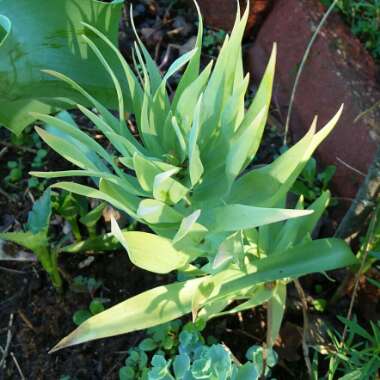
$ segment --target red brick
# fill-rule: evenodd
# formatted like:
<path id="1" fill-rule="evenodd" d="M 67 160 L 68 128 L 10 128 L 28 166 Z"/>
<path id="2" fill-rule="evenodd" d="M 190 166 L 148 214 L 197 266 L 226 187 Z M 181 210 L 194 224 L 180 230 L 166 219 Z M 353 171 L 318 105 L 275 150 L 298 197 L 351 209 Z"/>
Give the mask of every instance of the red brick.
<path id="1" fill-rule="evenodd" d="M 354 123 L 355 118 L 363 111 L 369 108 L 380 99 L 380 88 L 378 80 L 379 70 L 371 56 L 365 51 L 362 45 L 351 33 L 338 14 L 332 14 L 314 44 L 301 76 L 293 107 L 291 129 L 294 140 L 298 140 L 308 129 L 314 115 L 319 114 L 319 127 L 333 116 L 341 104 L 345 104 L 344 113 L 337 127 L 317 151 L 317 156 L 323 165 L 332 164 L 337 165 L 337 172 L 333 184 L 335 190 L 342 197 L 353 198 L 363 177 L 341 164 L 337 157 L 365 174 L 373 159 L 379 141 L 380 119 L 380 107 Z M 290 97 L 297 70 L 309 41 L 325 10 L 318 0 L 278 0 L 262 26 L 255 41 L 248 52 L 247 65 L 254 78 L 261 78 L 274 41 L 278 42 L 278 58 L 275 81 L 274 102 L 280 112 L 285 123 Z"/>
<path id="2" fill-rule="evenodd" d="M 237 8 L 236 0 L 197 0 L 200 7 L 206 24 L 211 27 L 218 29 L 231 30 L 234 23 Z M 246 31 L 249 31 L 260 22 L 272 3 L 272 0 L 256 0 L 254 1 L 250 0 L 250 13 Z M 245 1 L 240 1 L 241 8 L 245 10 L 246 3 Z"/>

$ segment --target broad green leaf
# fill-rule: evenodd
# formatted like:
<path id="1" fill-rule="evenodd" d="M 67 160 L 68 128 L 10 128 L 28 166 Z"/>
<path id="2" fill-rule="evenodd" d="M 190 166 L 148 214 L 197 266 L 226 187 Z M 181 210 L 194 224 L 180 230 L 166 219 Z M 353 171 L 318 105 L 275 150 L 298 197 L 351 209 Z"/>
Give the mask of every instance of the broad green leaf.
<path id="1" fill-rule="evenodd" d="M 42 178 L 53 178 L 76 177 L 93 177 L 106 179 L 110 182 L 114 183 L 119 186 L 125 188 L 123 189 L 131 194 L 142 196 L 147 195 L 140 187 L 135 177 L 125 174 L 121 177 L 115 175 L 110 173 L 104 172 L 84 170 L 69 170 L 65 171 L 61 171 L 41 172 L 33 171 L 28 174 Z"/>
<path id="2" fill-rule="evenodd" d="M 51 190 L 47 189 L 43 194 L 34 204 L 32 210 L 28 213 L 27 229 L 34 234 L 43 233 L 47 237 L 51 214 Z"/>
<path id="3" fill-rule="evenodd" d="M 248 300 L 233 308 L 226 311 L 213 314 L 209 315 L 209 319 L 216 317 L 233 314 L 246 310 L 252 309 L 257 306 L 261 305 L 268 301 L 273 295 L 273 290 L 268 288 L 264 286 L 259 286 L 250 297 Z M 200 316 L 201 314 L 203 312 L 200 312 Z"/>
<path id="4" fill-rule="evenodd" d="M 312 155 L 317 147 L 327 136 L 332 130 L 338 121 L 343 109 L 343 105 L 334 117 L 319 131 L 315 133 L 317 120 L 315 118 L 309 131 L 300 141 L 271 164 L 259 169 L 253 170 L 243 176 L 235 182 L 228 198 L 228 202 L 241 203 L 264 207 L 271 207 L 286 195 Z"/>
<path id="5" fill-rule="evenodd" d="M 206 85 L 210 75 L 213 63 L 214 62 L 210 62 L 197 78 L 190 83 L 188 87 L 184 88 L 176 106 L 173 102 L 172 108 L 176 116 L 180 122 L 179 125 L 183 133 L 186 134 L 190 131 L 194 116 L 194 110 L 201 95 Z M 176 95 L 178 91 L 177 89 Z"/>
<path id="6" fill-rule="evenodd" d="M 136 218 L 136 213 L 139 203 L 140 199 L 136 196 L 125 191 L 125 186 L 120 186 L 107 180 L 102 178 L 99 184 L 99 190 L 124 206 L 124 208 L 130 210 L 129 215 Z"/>
<path id="7" fill-rule="evenodd" d="M 111 228 L 113 234 L 123 246 L 126 250 L 132 263 L 138 267 L 154 273 L 165 274 L 177 269 L 184 267 L 188 264 L 190 257 L 182 252 L 175 249 L 171 243 L 171 241 L 150 233 L 136 231 L 126 232 L 122 232 L 117 224 L 116 220 L 112 217 L 111 222 Z"/>
<path id="8" fill-rule="evenodd" d="M 219 247 L 216 255 L 213 262 L 213 269 L 218 269 L 223 266 L 229 263 L 229 261 L 234 260 L 241 270 L 244 270 L 244 249 L 242 235 L 241 230 L 231 235 L 226 238 Z"/>
<path id="9" fill-rule="evenodd" d="M 49 243 L 45 232 L 43 231 L 35 234 L 30 231 L 26 232 L 12 232 L 0 233 L 0 239 L 12 242 L 32 251 L 38 256 L 41 249 L 46 249 Z"/>
<path id="10" fill-rule="evenodd" d="M 248 128 L 254 128 L 254 133 L 252 136 L 251 145 L 246 163 L 247 164 L 253 159 L 260 145 L 265 125 L 266 125 L 271 100 L 275 69 L 277 50 L 277 45 L 274 44 L 269 62 L 266 69 L 258 90 L 252 103 L 239 129 L 244 130 Z M 265 113 L 261 119 L 259 124 L 251 127 L 252 124 L 255 124 L 255 121 L 264 108 L 265 109 Z"/>
<path id="11" fill-rule="evenodd" d="M 205 236 L 207 232 L 206 228 L 197 222 L 201 214 L 201 210 L 195 210 L 193 213 L 182 219 L 180 226 L 177 232 L 172 241 L 172 244 L 175 246 L 179 245 L 184 246 L 190 242 L 198 244 Z"/>
<path id="12" fill-rule="evenodd" d="M 155 177 L 160 174 L 164 172 L 173 170 L 177 172 L 181 169 L 171 165 L 167 164 L 164 162 L 159 162 L 158 160 L 149 158 L 137 153 L 135 153 L 133 157 L 133 165 L 136 176 L 143 190 L 149 192 L 153 192 Z M 119 160 L 123 163 L 123 159 Z"/>
<path id="13" fill-rule="evenodd" d="M 129 299 L 91 318 L 85 322 L 69 335 L 60 341 L 50 352 L 53 352 L 66 347 L 82 343 L 88 341 L 121 334 L 147 328 L 165 323 L 178 318 L 185 314 L 189 313 L 191 309 L 191 303 L 193 294 L 198 285 L 203 279 L 195 279 L 154 288 Z"/>
<path id="14" fill-rule="evenodd" d="M 91 318 L 62 340 L 53 348 L 51 352 L 70 346 L 92 340 L 126 333 L 158 325 L 180 317 L 191 312 L 193 296 L 200 284 L 210 277 L 205 277 L 158 287 L 131 298 Z M 212 302 L 258 284 L 290 277 L 295 278 L 312 272 L 325 271 L 355 264 L 357 260 L 347 245 L 343 241 L 336 239 L 323 239 L 289 250 L 282 255 L 269 256 L 267 259 L 257 260 L 250 270 L 254 273 L 246 275 L 238 270 L 226 270 L 214 276 L 214 285 L 211 296 L 206 302 Z"/>
<path id="15" fill-rule="evenodd" d="M 247 270 L 252 273 L 233 280 L 223 285 L 222 290 L 225 295 L 230 294 L 253 285 L 286 278 L 297 278 L 310 273 L 317 273 L 357 264 L 357 260 L 349 247 L 344 241 L 334 238 L 317 240 L 294 247 L 279 255 L 272 255 L 263 259 L 259 259 L 252 263 L 252 267 Z"/>
<path id="16" fill-rule="evenodd" d="M 225 42 L 222 47 L 209 81 L 204 93 L 204 101 L 202 105 L 202 129 L 201 134 L 200 145 L 203 149 L 218 131 L 223 109 L 233 90 L 235 79 L 236 66 L 240 63 L 241 44 L 248 17 L 248 9 L 247 7 L 241 20 L 237 18 L 233 29 L 230 38 L 226 38 Z"/>
<path id="17" fill-rule="evenodd" d="M 49 68 L 66 74 L 85 87 L 102 102 L 112 107 L 116 100 L 112 86 L 104 70 L 81 37 L 86 32 L 80 22 L 86 21 L 100 30 L 116 44 L 119 20 L 123 1 L 108 3 L 92 0 L 53 0 L 49 1 L 39 0 L 26 0 L 8 1 L 2 0 L 0 4 L 0 12 L 3 21 L 1 26 L 6 29 L 0 44 L 1 54 L 0 123 L 18 134 L 35 119 L 28 112 L 51 113 L 60 109 L 70 107 L 76 102 L 84 103 L 85 99 L 62 82 L 54 80 L 41 73 L 41 69 Z M 105 44 L 99 38 L 95 37 L 96 43 L 102 51 Z M 125 95 L 130 99 L 128 90 Z M 69 97 L 71 103 L 66 102 Z"/>
<path id="18" fill-rule="evenodd" d="M 138 207 L 137 214 L 138 218 L 145 220 L 149 224 L 165 224 L 180 223 L 183 217 L 180 213 L 173 208 L 164 203 L 157 200 L 151 199 L 145 199 L 140 202 Z"/>
<path id="19" fill-rule="evenodd" d="M 51 186 L 51 188 L 57 188 L 90 198 L 102 200 L 107 202 L 116 208 L 125 212 L 129 215 L 137 218 L 137 216 L 134 209 L 130 209 L 126 204 L 106 193 L 90 187 L 70 182 L 60 182 Z"/>
<path id="20" fill-rule="evenodd" d="M 39 127 L 35 127 L 36 131 L 43 141 L 44 141 L 54 150 L 68 161 L 81 168 L 92 171 L 97 171 L 98 168 L 96 166 L 85 154 L 78 150 L 76 146 L 71 143 L 61 138 L 47 132 Z"/>
<path id="21" fill-rule="evenodd" d="M 258 114 L 250 126 L 244 129 L 240 128 L 237 132 L 235 136 L 231 139 L 230 146 L 226 160 L 226 175 L 230 178 L 231 183 L 239 175 L 245 164 L 250 154 L 250 150 L 252 145 L 252 141 L 254 141 L 256 137 L 257 130 L 262 123 L 267 113 L 266 105 Z"/>
<path id="22" fill-rule="evenodd" d="M 33 113 L 33 116 L 37 119 L 42 121 L 49 125 L 53 126 L 59 130 L 71 136 L 72 138 L 77 140 L 88 148 L 90 151 L 95 152 L 106 161 L 114 167 L 114 162 L 111 156 L 102 146 L 89 136 L 85 133 L 79 129 L 79 127 L 73 125 L 58 118 L 51 116 L 37 113 Z M 78 149 L 75 146 L 74 149 Z"/>
<path id="23" fill-rule="evenodd" d="M 190 190 L 179 182 L 171 177 L 178 172 L 177 168 L 171 170 L 158 174 L 154 177 L 153 190 L 153 195 L 155 199 L 169 204 L 176 204 L 186 196 Z"/>
<path id="24" fill-rule="evenodd" d="M 201 305 L 205 304 L 207 300 L 211 294 L 214 289 L 214 283 L 211 278 L 207 277 L 198 285 L 198 286 L 193 295 L 191 308 L 192 312 L 192 318 L 193 324 L 197 319 L 198 314 L 200 307 L 201 309 Z"/>
<path id="25" fill-rule="evenodd" d="M 330 199 L 330 195 L 329 191 L 326 191 L 314 202 L 308 207 L 309 210 L 313 210 L 313 213 L 299 220 L 295 219 L 287 221 L 279 233 L 277 235 L 277 239 L 274 243 L 274 253 L 280 253 L 293 245 L 301 243 L 305 237 L 310 236 L 326 208 Z"/>
<path id="26" fill-rule="evenodd" d="M 228 231 L 234 231 L 248 229 L 289 219 L 296 218 L 311 214 L 313 211 L 305 210 L 277 209 L 273 208 L 262 208 L 237 204 L 233 204 L 202 210 L 202 215 L 199 221 L 210 230 L 215 232 Z"/>

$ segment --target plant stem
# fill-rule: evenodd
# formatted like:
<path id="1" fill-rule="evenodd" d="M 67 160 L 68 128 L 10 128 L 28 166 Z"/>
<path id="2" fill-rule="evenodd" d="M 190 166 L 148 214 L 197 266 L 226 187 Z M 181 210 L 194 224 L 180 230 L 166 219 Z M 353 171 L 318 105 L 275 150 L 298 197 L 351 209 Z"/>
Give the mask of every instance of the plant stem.
<path id="1" fill-rule="evenodd" d="M 58 252 L 53 252 L 51 253 L 48 247 L 43 247 L 37 252 L 37 256 L 42 266 L 48 274 L 51 280 L 53 285 L 56 289 L 60 291 L 62 287 L 62 279 L 59 272 L 58 267 Z"/>
<path id="2" fill-rule="evenodd" d="M 68 219 L 68 223 L 69 222 L 71 226 L 72 232 L 76 241 L 78 242 L 82 241 L 82 237 L 78 223 L 76 218 L 75 217 L 73 218 Z"/>

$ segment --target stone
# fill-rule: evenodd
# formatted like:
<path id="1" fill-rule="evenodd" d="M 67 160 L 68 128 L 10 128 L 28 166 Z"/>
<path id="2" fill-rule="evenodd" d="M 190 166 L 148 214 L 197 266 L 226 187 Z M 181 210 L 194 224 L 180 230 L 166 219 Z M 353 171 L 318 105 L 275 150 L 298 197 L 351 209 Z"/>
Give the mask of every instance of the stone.
<path id="1" fill-rule="evenodd" d="M 290 126 L 294 142 L 306 133 L 314 116 L 318 115 L 319 128 L 334 115 L 343 102 L 345 106 L 343 115 L 336 128 L 317 150 L 317 157 L 322 165 L 334 164 L 338 167 L 333 182 L 333 189 L 349 207 L 350 199 L 354 197 L 364 177 L 361 173 L 366 174 L 368 169 L 374 158 L 379 141 L 380 119 L 380 106 L 360 117 L 358 116 L 369 109 L 380 100 L 379 68 L 359 40 L 355 38 L 337 13 L 332 13 L 321 31 L 314 44 L 301 76 L 294 102 Z M 288 110 L 291 93 L 298 68 L 310 39 L 326 10 L 318 0 L 276 0 L 272 10 L 261 27 L 256 39 L 247 52 L 247 67 L 255 80 L 262 77 L 274 41 L 278 43 L 278 56 L 273 99 L 276 110 L 284 126 Z M 349 168 L 345 163 L 357 170 Z"/>
<path id="2" fill-rule="evenodd" d="M 217 29 L 223 29 L 229 32 L 232 28 L 235 20 L 237 8 L 236 0 L 197 0 L 207 26 Z M 271 6 L 272 0 L 256 0 L 254 1 L 250 0 L 250 12 L 246 30 L 247 33 L 263 19 L 263 17 L 267 12 Z M 240 1 L 241 9 L 245 9 L 246 1 Z"/>

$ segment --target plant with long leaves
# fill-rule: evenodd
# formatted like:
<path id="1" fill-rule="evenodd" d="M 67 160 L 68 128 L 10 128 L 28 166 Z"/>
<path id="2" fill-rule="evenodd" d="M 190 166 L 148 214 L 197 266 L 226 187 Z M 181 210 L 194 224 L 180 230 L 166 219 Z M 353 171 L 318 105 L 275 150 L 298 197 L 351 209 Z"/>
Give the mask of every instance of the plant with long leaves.
<path id="1" fill-rule="evenodd" d="M 355 260 L 348 246 L 336 239 L 311 240 L 310 234 L 319 214 L 317 207 L 306 210 L 285 208 L 287 193 L 315 150 L 337 123 L 342 109 L 318 132 L 314 121 L 308 133 L 295 145 L 270 165 L 253 169 L 248 166 L 259 148 L 270 105 L 276 58 L 276 44 L 253 103 L 245 111 L 244 100 L 250 77 L 244 76 L 241 43 L 248 16 L 247 10 L 241 17 L 239 9 L 232 33 L 225 40 L 215 64 L 211 62 L 200 72 L 200 59 L 203 29 L 200 15 L 196 47 L 175 61 L 163 77 L 138 36 L 134 51 L 135 71 L 128 65 L 115 46 L 101 33 L 90 25 L 84 26 L 105 41 L 119 59 L 125 75 L 120 81 L 100 50 L 88 37 L 83 36 L 113 80 L 120 101 L 117 118 L 83 88 L 62 74 L 48 71 L 51 75 L 62 79 L 91 101 L 96 113 L 78 104 L 81 111 L 110 142 L 115 150 L 110 153 L 73 123 L 46 115 L 34 115 L 54 128 L 47 131 L 38 127 L 39 134 L 49 146 L 81 169 L 62 172 L 33 173 L 38 176 L 48 178 L 81 176 L 95 178 L 96 188 L 70 182 L 56 183 L 53 187 L 105 201 L 149 227 L 155 234 L 136 231 L 121 231 L 116 222 L 112 221 L 112 232 L 126 249 L 132 262 L 137 266 L 151 272 L 163 274 L 177 270 L 182 281 L 149 290 L 89 319 L 57 345 L 55 349 L 91 340 L 146 328 L 169 321 L 191 312 L 194 319 L 208 319 L 226 312 L 237 312 L 268 302 L 269 344 L 277 334 L 284 309 L 286 282 L 308 273 L 324 271 L 352 264 Z M 132 129 L 128 127 L 121 81 L 128 83 L 135 123 Z M 167 91 L 168 79 L 185 66 L 185 71 L 171 100 Z M 238 304 L 225 311 L 234 300 Z"/>

